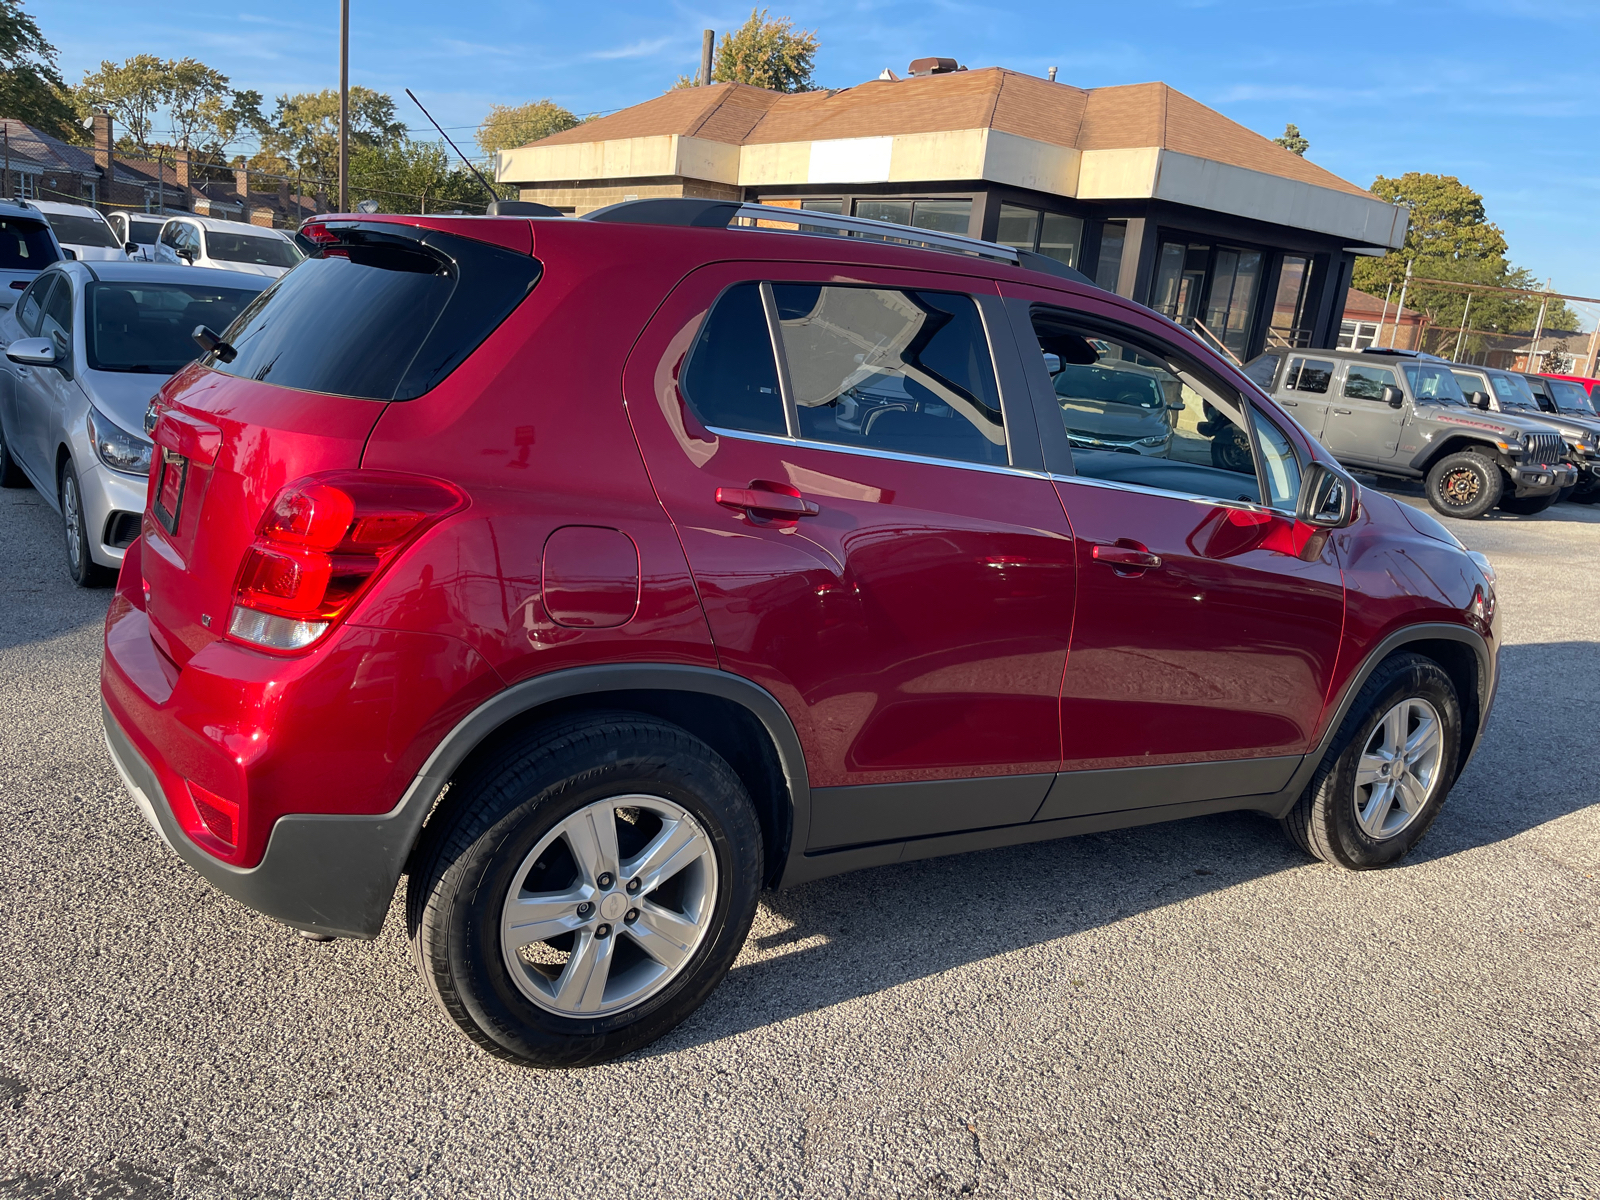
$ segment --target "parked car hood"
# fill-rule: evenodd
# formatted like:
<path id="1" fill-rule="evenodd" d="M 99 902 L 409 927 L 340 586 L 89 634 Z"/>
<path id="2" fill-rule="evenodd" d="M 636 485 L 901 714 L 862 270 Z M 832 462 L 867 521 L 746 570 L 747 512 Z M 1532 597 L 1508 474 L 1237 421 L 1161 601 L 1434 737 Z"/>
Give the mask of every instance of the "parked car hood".
<path id="1" fill-rule="evenodd" d="M 218 260 L 208 260 L 205 265 L 212 269 L 223 270 L 272 278 L 280 277 L 292 268 L 275 266 L 264 264 L 225 262 Z"/>
<path id="2" fill-rule="evenodd" d="M 129 257 L 124 250 L 120 248 L 69 243 L 62 243 L 63 249 L 72 250 L 79 261 L 128 261 Z"/>
<path id="3" fill-rule="evenodd" d="M 91 402 L 103 413 L 126 431 L 148 439 L 143 423 L 145 410 L 156 393 L 169 377 L 167 373 L 142 373 L 90 370 L 83 370 L 78 377 L 80 384 Z"/>

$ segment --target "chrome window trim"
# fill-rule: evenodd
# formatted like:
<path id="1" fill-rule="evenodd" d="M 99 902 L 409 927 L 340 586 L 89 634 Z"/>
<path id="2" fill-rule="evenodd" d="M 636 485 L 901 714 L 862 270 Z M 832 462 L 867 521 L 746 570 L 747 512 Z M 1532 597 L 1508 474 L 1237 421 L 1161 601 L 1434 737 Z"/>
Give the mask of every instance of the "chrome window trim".
<path id="1" fill-rule="evenodd" d="M 1052 473 L 1047 476 L 1053 482 L 1068 482 L 1106 489 L 1163 497 L 1215 507 L 1280 516 L 1293 519 L 1293 510 L 1281 509 L 1246 501 L 1226 500 L 1214 497 L 1099 479 L 1081 475 L 1067 475 Z"/>
<path id="2" fill-rule="evenodd" d="M 952 467 L 985 473 L 1040 479 L 1052 478 L 1046 472 L 1014 467 L 945 459 L 855 446 L 850 444 L 784 437 L 718 427 L 707 426 L 707 431 L 717 436 L 780 446 L 791 446 L 803 449 L 831 451 L 884 460 Z"/>

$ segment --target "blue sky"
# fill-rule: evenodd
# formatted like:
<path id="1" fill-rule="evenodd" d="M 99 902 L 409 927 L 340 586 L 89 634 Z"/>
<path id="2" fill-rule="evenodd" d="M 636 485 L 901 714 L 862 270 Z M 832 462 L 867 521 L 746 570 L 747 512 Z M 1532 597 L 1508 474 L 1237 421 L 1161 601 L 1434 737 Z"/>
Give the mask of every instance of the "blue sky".
<path id="1" fill-rule="evenodd" d="M 1557 291 L 1600 297 L 1600 0 L 1345 0 L 1341 3 L 1122 0 L 1113 4 L 1020 3 L 986 5 L 940 0 L 799 0 L 770 7 L 820 35 L 817 80 L 829 88 L 850 86 L 923 55 L 953 56 L 968 66 L 999 65 L 1040 74 L 1054 64 L 1062 81 L 1088 87 L 1159 79 L 1269 137 L 1293 120 L 1312 143 L 1309 158 L 1359 184 L 1412 169 L 1454 175 L 1485 195 L 1490 217 L 1505 229 L 1514 262 L 1552 280 Z M 580 114 L 612 110 L 652 97 L 697 68 L 701 29 L 725 31 L 749 16 L 750 4 L 482 1 L 457 6 L 422 0 L 352 0 L 352 81 L 395 94 L 404 120 L 425 125 L 401 89 L 411 86 L 464 147 L 488 105 L 549 96 Z M 100 61 L 146 51 L 173 58 L 189 53 L 269 96 L 337 84 L 337 0 L 280 0 L 268 6 L 205 5 L 186 0 L 130 5 L 94 0 L 29 0 L 28 5 L 61 51 L 63 73 L 73 82 Z"/>

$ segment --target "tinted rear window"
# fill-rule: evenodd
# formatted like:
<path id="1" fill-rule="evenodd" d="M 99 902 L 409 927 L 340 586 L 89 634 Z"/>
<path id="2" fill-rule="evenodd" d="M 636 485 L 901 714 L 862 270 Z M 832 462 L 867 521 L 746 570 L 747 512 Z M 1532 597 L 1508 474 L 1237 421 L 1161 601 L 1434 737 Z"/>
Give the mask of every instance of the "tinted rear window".
<path id="1" fill-rule="evenodd" d="M 534 258 L 480 242 L 430 230 L 394 232 L 392 227 L 349 225 L 329 229 L 337 239 L 287 273 L 245 310 L 223 336 L 238 352 L 230 363 L 209 354 L 204 363 L 221 372 L 306 391 L 380 400 L 407 400 L 422 394 L 447 377 L 513 310 L 536 284 L 542 268 Z"/>
<path id="2" fill-rule="evenodd" d="M 58 260 L 60 256 L 51 238 L 49 230 L 42 222 L 29 220 L 0 219 L 0 269 L 19 270 L 40 270 Z"/>
<path id="3" fill-rule="evenodd" d="M 121 248 L 110 227 L 101 218 L 81 215 L 67 215 L 52 213 L 47 216 L 59 242 L 66 244 L 73 244 L 107 248 Z"/>

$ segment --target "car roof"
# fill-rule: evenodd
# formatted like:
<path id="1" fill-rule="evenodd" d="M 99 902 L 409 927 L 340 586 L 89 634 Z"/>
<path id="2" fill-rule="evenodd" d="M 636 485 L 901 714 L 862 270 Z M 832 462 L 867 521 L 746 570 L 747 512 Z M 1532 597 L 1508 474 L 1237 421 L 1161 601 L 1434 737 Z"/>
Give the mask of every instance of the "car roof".
<path id="1" fill-rule="evenodd" d="M 61 215 L 87 214 L 96 217 L 102 217 L 98 210 L 89 205 L 57 201 L 40 201 L 30 200 L 27 205 L 45 214 L 53 213 Z"/>
<path id="2" fill-rule="evenodd" d="M 86 261 L 65 260 L 52 266 L 58 270 L 71 275 L 80 281 L 174 283 L 201 284 L 206 286 L 241 288 L 260 291 L 276 281 L 272 278 L 256 274 L 205 267 L 191 267 L 181 264 L 143 262 L 138 260 Z"/>
<path id="3" fill-rule="evenodd" d="M 181 221 L 195 224 L 206 230 L 285 240 L 291 240 L 287 234 L 282 231 L 261 226 L 257 226 L 241 222 L 184 214 L 167 217 L 167 221 Z"/>
<path id="4" fill-rule="evenodd" d="M 11 219 L 27 219 L 49 227 L 41 210 L 35 209 L 30 205 L 9 201 L 0 200 L 0 217 Z"/>

